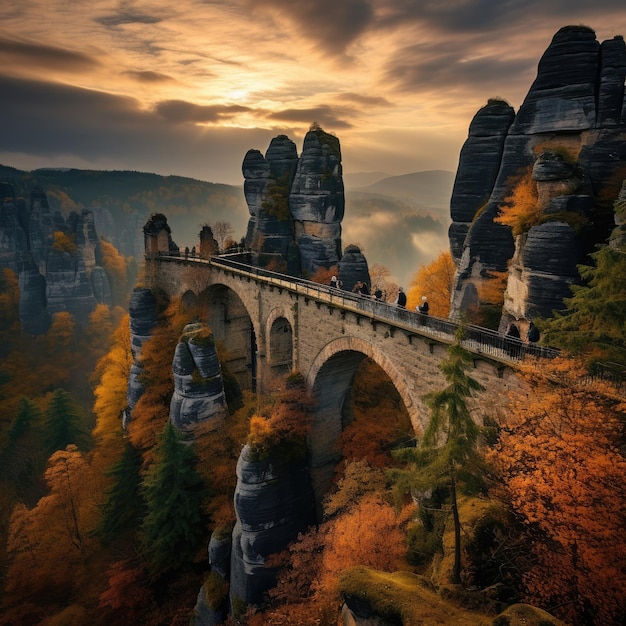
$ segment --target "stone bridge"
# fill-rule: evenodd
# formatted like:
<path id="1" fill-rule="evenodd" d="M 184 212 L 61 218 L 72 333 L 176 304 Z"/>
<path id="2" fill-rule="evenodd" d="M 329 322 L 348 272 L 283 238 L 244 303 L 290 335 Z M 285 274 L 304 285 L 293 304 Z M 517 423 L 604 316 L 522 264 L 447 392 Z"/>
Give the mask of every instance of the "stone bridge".
<path id="1" fill-rule="evenodd" d="M 261 392 L 270 390 L 277 377 L 295 369 L 305 377 L 316 399 L 316 413 L 310 437 L 313 482 L 318 498 L 329 486 L 338 457 L 337 440 L 350 417 L 350 389 L 357 367 L 365 357 L 375 362 L 389 378 L 402 399 L 418 438 L 427 422 L 428 414 L 421 398 L 425 393 L 442 388 L 447 383 L 438 367 L 454 338 L 457 325 L 450 321 L 423 315 L 337 289 L 260 269 L 222 257 L 204 259 L 160 254 L 146 254 L 146 287 L 159 288 L 171 296 L 178 295 L 188 304 L 198 305 L 217 342 L 224 346 L 222 358 L 237 377 L 241 386 Z M 498 333 L 468 327 L 463 343 L 474 355 L 472 374 L 487 390 L 473 401 L 480 414 L 494 414 L 502 404 L 507 389 L 518 384 L 513 365 L 526 352 L 543 350 L 520 342 L 512 347 Z"/>

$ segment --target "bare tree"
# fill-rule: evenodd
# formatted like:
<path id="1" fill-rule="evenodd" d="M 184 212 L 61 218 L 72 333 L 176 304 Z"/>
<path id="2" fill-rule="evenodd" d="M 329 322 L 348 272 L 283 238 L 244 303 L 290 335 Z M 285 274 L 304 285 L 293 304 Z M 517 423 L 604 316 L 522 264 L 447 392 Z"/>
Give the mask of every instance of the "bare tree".
<path id="1" fill-rule="evenodd" d="M 217 241 L 221 252 L 225 251 L 224 250 L 224 245 L 226 240 L 231 237 L 234 232 L 234 228 L 230 222 L 222 221 L 218 221 L 214 223 L 212 228 L 213 234 Z"/>

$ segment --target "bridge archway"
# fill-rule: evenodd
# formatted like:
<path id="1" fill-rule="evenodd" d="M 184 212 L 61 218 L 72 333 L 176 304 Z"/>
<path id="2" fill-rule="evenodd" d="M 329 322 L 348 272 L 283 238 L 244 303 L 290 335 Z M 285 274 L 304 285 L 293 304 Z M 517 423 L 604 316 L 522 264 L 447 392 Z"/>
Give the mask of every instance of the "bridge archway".
<path id="1" fill-rule="evenodd" d="M 256 391 L 257 369 L 257 336 L 251 316 L 244 303 L 234 290 L 223 284 L 217 284 L 211 286 L 202 293 L 200 299 L 203 311 L 206 315 L 206 320 L 222 353 L 221 358 L 231 372 L 236 378 L 241 388 Z"/>
<path id="2" fill-rule="evenodd" d="M 294 359 L 294 325 L 291 315 L 281 307 L 277 307 L 269 313 L 265 326 L 265 331 L 267 339 L 267 363 L 272 377 L 276 375 L 281 376 L 288 373 L 293 369 Z"/>
<path id="3" fill-rule="evenodd" d="M 321 502 L 323 496 L 332 484 L 334 469 L 341 457 L 339 442 L 343 428 L 350 420 L 350 401 L 352 384 L 357 370 L 364 359 L 369 358 L 385 372 L 401 398 L 410 417 L 413 428 L 417 435 L 421 434 L 422 428 L 417 402 L 403 377 L 386 355 L 364 340 L 354 337 L 346 337 L 332 341 L 318 354 L 306 375 L 307 382 L 313 391 L 315 403 L 315 414 L 309 437 L 309 444 L 311 456 L 311 474 L 317 502 Z"/>

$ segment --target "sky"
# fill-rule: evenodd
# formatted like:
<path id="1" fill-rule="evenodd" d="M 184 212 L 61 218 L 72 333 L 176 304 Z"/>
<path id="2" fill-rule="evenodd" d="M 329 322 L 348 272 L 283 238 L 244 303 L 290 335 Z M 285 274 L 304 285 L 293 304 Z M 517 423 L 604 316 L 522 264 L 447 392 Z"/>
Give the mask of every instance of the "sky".
<path id="1" fill-rule="evenodd" d="M 344 175 L 375 171 L 390 175 L 437 169 L 455 171 L 472 116 L 492 97 L 501 97 L 518 109 L 535 77 L 538 61 L 554 35 L 563 25 L 582 24 L 594 29 L 599 41 L 626 34 L 626 7 L 623 0 L 9 0 L 0 3 L 0 163 L 26 170 L 45 167 L 140 171 L 242 185 L 241 162 L 251 147 L 265 152 L 272 137 L 286 133 L 301 151 L 303 137 L 314 121 L 341 141 Z"/>

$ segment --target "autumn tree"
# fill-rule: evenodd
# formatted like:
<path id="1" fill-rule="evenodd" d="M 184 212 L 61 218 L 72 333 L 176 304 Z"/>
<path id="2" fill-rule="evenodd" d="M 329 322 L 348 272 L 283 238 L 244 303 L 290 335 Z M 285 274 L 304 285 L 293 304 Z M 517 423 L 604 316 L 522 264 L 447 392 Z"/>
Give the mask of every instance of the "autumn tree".
<path id="1" fill-rule="evenodd" d="M 449 251 L 445 251 L 429 264 L 420 268 L 412 279 L 407 296 L 407 309 L 414 310 L 421 301 L 421 297 L 425 295 L 428 299 L 430 314 L 440 317 L 447 317 L 450 309 L 450 302 L 454 281 L 456 267 Z"/>
<path id="2" fill-rule="evenodd" d="M 620 448 L 624 440 L 623 405 L 617 403 L 615 390 L 601 380 L 590 381 L 585 369 L 580 363 L 565 359 L 556 359 L 540 364 L 524 365 L 522 371 L 525 388 L 511 394 L 506 418 L 503 422 L 498 443 L 491 457 L 502 481 L 504 497 L 516 513 L 524 519 L 534 564 L 525 570 L 525 588 L 528 601 L 547 608 L 571 624 L 601 624 L 605 626 L 621 624 L 626 611 L 626 576 L 623 565 L 626 560 L 624 533 L 626 526 L 626 461 Z"/>
<path id="3" fill-rule="evenodd" d="M 538 224 L 543 213 L 543 209 L 538 202 L 537 184 L 532 177 L 532 171 L 530 169 L 511 181 L 509 186 L 512 190 L 510 195 L 504 198 L 504 202 L 500 207 L 499 215 L 493 220 L 497 223 L 511 227 L 513 235 L 516 236 L 528 231 L 531 226 Z"/>
<path id="4" fill-rule="evenodd" d="M 9 604 L 17 605 L 31 599 L 46 603 L 46 599 L 53 598 L 61 604 L 67 603 L 83 582 L 86 562 L 92 553 L 94 542 L 90 534 L 95 512 L 95 502 L 92 497 L 96 490 L 90 482 L 91 474 L 84 456 L 77 450 L 76 446 L 71 445 L 65 450 L 59 450 L 52 455 L 44 476 L 48 493 L 39 499 L 32 510 L 21 504 L 16 505 L 11 516 L 7 543 L 10 559 L 5 588 Z"/>
<path id="5" fill-rule="evenodd" d="M 143 555 L 152 576 L 157 577 L 169 570 L 177 568 L 193 560 L 200 546 L 202 539 L 206 539 L 206 530 L 201 507 L 205 489 L 203 482 L 196 469 L 196 458 L 193 448 L 188 444 L 182 442 L 180 435 L 168 419 L 160 435 L 154 457 L 154 462 L 148 469 L 141 485 L 141 491 L 146 502 L 147 513 L 141 525 L 141 540 Z"/>
<path id="6" fill-rule="evenodd" d="M 454 563 L 451 582 L 461 584 L 461 523 L 458 510 L 458 489 L 474 491 L 482 486 L 484 464 L 477 449 L 480 429 L 473 418 L 467 402 L 484 388 L 465 372 L 472 355 L 457 342 L 448 348 L 448 356 L 438 365 L 448 384 L 442 389 L 425 395 L 423 399 L 430 410 L 430 420 L 418 447 L 402 451 L 399 456 L 410 462 L 408 468 L 393 472 L 400 488 L 412 493 L 425 493 L 443 487 L 447 492 L 454 525 Z"/>

